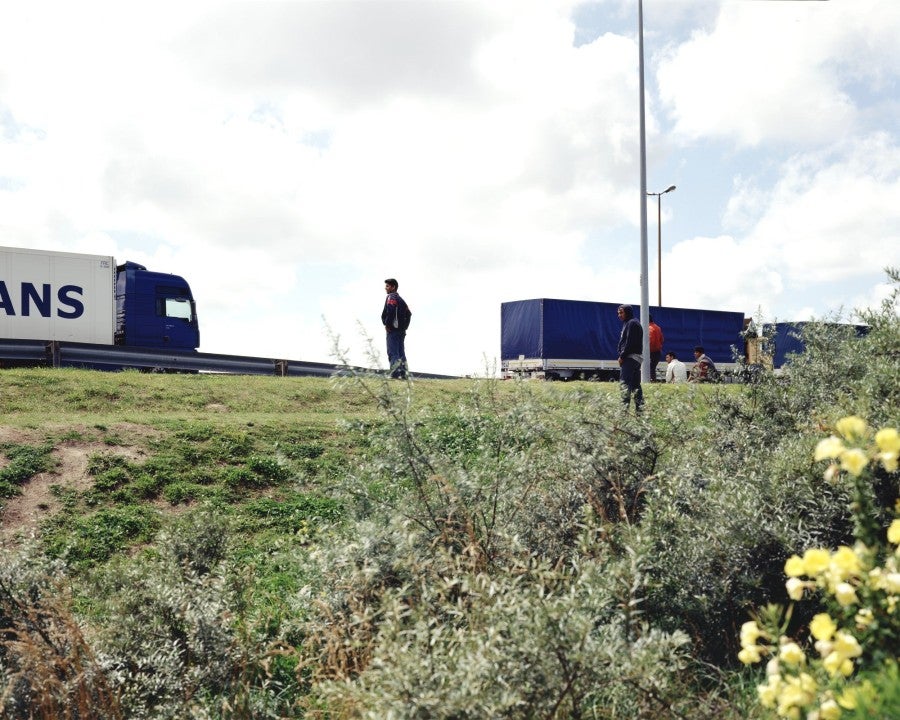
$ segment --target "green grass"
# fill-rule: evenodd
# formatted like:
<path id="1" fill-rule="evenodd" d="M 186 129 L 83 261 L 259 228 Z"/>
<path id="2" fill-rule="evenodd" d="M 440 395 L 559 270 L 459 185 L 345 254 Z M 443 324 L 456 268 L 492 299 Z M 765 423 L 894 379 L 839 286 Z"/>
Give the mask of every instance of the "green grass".
<path id="1" fill-rule="evenodd" d="M 390 393 L 394 407 L 404 407 L 409 389 L 405 384 L 359 383 L 345 379 L 110 373 L 77 370 L 20 369 L 1 372 L 0 426 L 29 440 L 0 444 L 0 496 L 13 497 L 33 475 L 53 469 L 52 450 L 78 447 L 79 443 L 107 448 L 90 452 L 87 465 L 88 487 L 59 484 L 54 493 L 65 500 L 65 513 L 45 518 L 43 535 L 50 549 L 81 564 L 97 562 L 151 540 L 154 529 L 165 525 L 167 519 L 205 502 L 223 503 L 270 533 L 274 525 L 296 532 L 297 497 L 328 499 L 331 487 L 344 476 L 355 455 L 366 450 L 366 429 L 385 422 L 378 393 Z M 434 442 L 460 458 L 477 456 L 476 443 L 491 435 L 491 428 L 470 428 L 452 412 L 482 380 L 417 381 L 413 386 L 416 405 L 429 411 Z M 702 423 L 712 394 L 734 392 L 736 388 L 647 385 L 644 390 L 655 421 L 668 428 L 667 408 L 689 394 L 694 398 L 694 417 L 683 418 L 684 423 Z M 616 383 L 533 383 L 527 383 L 528 392 L 546 397 L 547 406 L 572 401 L 586 394 L 619 392 Z M 494 402 L 515 404 L 519 382 L 494 384 Z M 137 525 L 124 519 L 145 504 L 160 514 L 154 522 L 144 515 Z M 284 503 L 284 510 L 257 516 L 259 503 Z M 91 527 L 110 525 L 110 540 Z M 67 535 L 78 549 L 62 551 Z M 253 523 L 243 523 L 245 532 L 253 533 Z"/>
<path id="2" fill-rule="evenodd" d="M 37 446 L 9 443 L 0 445 L 0 452 L 7 460 L 7 464 L 0 469 L 0 497 L 12 497 L 20 492 L 20 486 L 38 473 L 49 470 L 53 465 L 50 455 L 53 447 L 46 444 Z"/>

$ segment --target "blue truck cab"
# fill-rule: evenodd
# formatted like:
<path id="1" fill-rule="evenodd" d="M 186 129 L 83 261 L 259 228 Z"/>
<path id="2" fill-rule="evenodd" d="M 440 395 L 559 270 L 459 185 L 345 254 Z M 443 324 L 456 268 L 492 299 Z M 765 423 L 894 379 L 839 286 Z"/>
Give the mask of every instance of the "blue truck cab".
<path id="1" fill-rule="evenodd" d="M 196 350 L 199 346 L 199 329 L 194 298 L 186 280 L 176 275 L 148 271 L 145 266 L 130 261 L 117 266 L 115 287 L 116 309 L 115 345 L 184 350 Z"/>

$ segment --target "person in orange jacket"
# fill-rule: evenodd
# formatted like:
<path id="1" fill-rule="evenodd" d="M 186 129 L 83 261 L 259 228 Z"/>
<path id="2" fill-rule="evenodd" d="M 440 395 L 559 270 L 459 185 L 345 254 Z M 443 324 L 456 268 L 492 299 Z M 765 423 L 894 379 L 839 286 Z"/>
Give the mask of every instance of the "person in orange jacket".
<path id="1" fill-rule="evenodd" d="M 662 356 L 662 349 L 664 341 L 664 336 L 660 326 L 655 323 L 652 314 L 649 317 L 649 325 L 648 332 L 650 356 L 650 382 L 657 382 L 657 368 Z"/>

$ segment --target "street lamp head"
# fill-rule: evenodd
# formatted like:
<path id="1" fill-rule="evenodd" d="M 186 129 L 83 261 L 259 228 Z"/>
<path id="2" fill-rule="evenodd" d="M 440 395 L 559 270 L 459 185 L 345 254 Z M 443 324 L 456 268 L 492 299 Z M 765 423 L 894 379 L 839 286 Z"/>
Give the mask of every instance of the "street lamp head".
<path id="1" fill-rule="evenodd" d="M 663 194 L 668 193 L 675 190 L 676 188 L 676 186 L 674 185 L 670 185 L 663 193 Z"/>

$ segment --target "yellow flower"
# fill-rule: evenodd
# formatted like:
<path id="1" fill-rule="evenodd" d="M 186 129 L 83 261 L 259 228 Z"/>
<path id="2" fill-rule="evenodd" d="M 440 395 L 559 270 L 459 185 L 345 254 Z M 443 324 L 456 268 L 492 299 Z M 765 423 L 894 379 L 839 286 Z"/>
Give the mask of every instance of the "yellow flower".
<path id="1" fill-rule="evenodd" d="M 786 582 L 786 589 L 789 597 L 793 600 L 798 601 L 802 600 L 807 583 L 796 577 L 790 577 Z"/>
<path id="2" fill-rule="evenodd" d="M 788 683 L 782 690 L 779 696 L 779 700 L 778 715 L 785 715 L 784 711 L 803 705 L 806 696 L 798 685 L 793 683 Z"/>
<path id="3" fill-rule="evenodd" d="M 833 643 L 829 640 L 817 640 L 814 644 L 815 649 L 820 653 L 820 657 L 826 657 L 832 652 L 833 648 Z"/>
<path id="4" fill-rule="evenodd" d="M 815 679 L 807 673 L 802 673 L 798 676 L 786 678 L 778 697 L 778 706 L 776 710 L 781 717 L 794 718 L 800 718 L 799 709 L 809 705 L 816 699 L 817 685 Z"/>
<path id="5" fill-rule="evenodd" d="M 896 594 L 900 594 L 900 572 L 892 572 L 884 575 L 884 587 L 889 593 Z"/>
<path id="6" fill-rule="evenodd" d="M 825 641 L 831 640 L 838 626 L 827 613 L 820 613 L 815 615 L 810 623 L 810 631 L 814 638 Z"/>
<path id="7" fill-rule="evenodd" d="M 848 583 L 842 582 L 836 586 L 834 594 L 838 602 L 842 607 L 846 607 L 859 601 L 854 587 Z"/>
<path id="8" fill-rule="evenodd" d="M 803 556 L 803 560 L 805 572 L 808 576 L 813 577 L 817 576 L 823 572 L 828 568 L 830 561 L 830 555 L 829 551 L 824 549 L 811 548 L 806 550 Z"/>
<path id="9" fill-rule="evenodd" d="M 784 569 L 785 574 L 790 577 L 798 577 L 805 574 L 805 567 L 802 558 L 796 554 L 793 555 L 786 561 Z"/>
<path id="10" fill-rule="evenodd" d="M 896 545 L 900 544 L 900 518 L 893 520 L 887 531 L 887 538 L 889 542 Z"/>
<path id="11" fill-rule="evenodd" d="M 878 454 L 878 458 L 881 462 L 884 469 L 888 472 L 894 473 L 898 470 L 898 452 L 883 452 Z"/>
<path id="12" fill-rule="evenodd" d="M 755 645 L 760 637 L 765 634 L 755 621 L 751 620 L 742 624 L 740 635 L 740 640 L 742 647 L 749 647 Z"/>
<path id="13" fill-rule="evenodd" d="M 836 651 L 832 651 L 823 661 L 823 666 L 830 675 L 834 677 L 840 674 L 846 677 L 852 674 L 854 668 L 852 660 Z"/>
<path id="14" fill-rule="evenodd" d="M 859 575 L 861 565 L 860 558 L 853 549 L 847 546 L 840 546 L 834 553 L 831 558 L 831 565 L 836 570 L 836 574 L 843 578 Z"/>
<path id="15" fill-rule="evenodd" d="M 743 664 L 748 665 L 756 663 L 761 660 L 760 647 L 758 646 L 752 645 L 743 647 L 741 651 L 738 654 L 738 658 Z"/>
<path id="16" fill-rule="evenodd" d="M 900 434 L 896 428 L 888 427 L 878 431 L 875 436 L 875 441 L 880 451 L 884 453 L 892 453 L 896 454 L 900 453 Z"/>
<path id="17" fill-rule="evenodd" d="M 857 706 L 858 702 L 857 695 L 857 688 L 850 687 L 845 690 L 837 699 L 838 704 L 843 708 L 849 710 L 854 710 Z"/>
<path id="18" fill-rule="evenodd" d="M 878 566 L 868 572 L 869 583 L 868 583 L 871 588 L 876 590 L 885 588 L 884 570 Z"/>
<path id="19" fill-rule="evenodd" d="M 866 422 L 861 418 L 857 416 L 848 416 L 837 421 L 836 428 L 839 434 L 847 440 L 851 442 L 862 440 L 866 434 L 867 428 Z"/>
<path id="20" fill-rule="evenodd" d="M 830 436 L 818 442 L 815 449 L 814 458 L 817 462 L 826 459 L 834 459 L 839 458 L 846 449 L 843 442 L 837 436 Z"/>
<path id="21" fill-rule="evenodd" d="M 800 711 L 799 707 L 786 705 L 783 702 L 778 705 L 776 711 L 778 715 L 786 720 L 800 720 Z"/>
<path id="22" fill-rule="evenodd" d="M 841 456 L 841 468 L 849 472 L 853 475 L 858 477 L 862 472 L 868 463 L 868 458 L 863 450 L 855 447 L 844 452 Z"/>
<path id="23" fill-rule="evenodd" d="M 760 702 L 765 708 L 774 708 L 776 703 L 781 686 L 781 680 L 778 675 L 769 676 L 767 683 L 758 686 L 757 691 Z"/>
<path id="24" fill-rule="evenodd" d="M 829 698 L 820 705 L 819 712 L 819 716 L 820 720 L 838 720 L 841 715 L 841 710 L 836 701 Z"/>
<path id="25" fill-rule="evenodd" d="M 858 629 L 865 630 L 874 620 L 873 611 L 869 608 L 862 608 L 855 614 L 855 622 Z"/>
<path id="26" fill-rule="evenodd" d="M 795 666 L 803 664 L 806 659 L 804 652 L 796 642 L 788 642 L 781 646 L 779 652 L 779 659 L 789 666 Z"/>
<path id="27" fill-rule="evenodd" d="M 862 649 L 855 637 L 847 631 L 837 631 L 834 638 L 834 652 L 838 653 L 845 657 L 851 658 L 858 657 L 862 654 Z"/>

